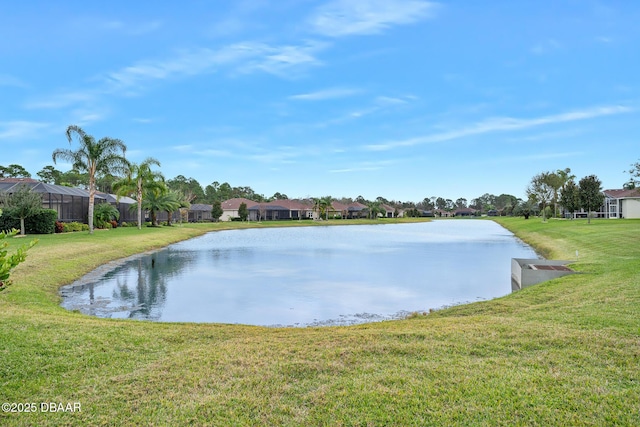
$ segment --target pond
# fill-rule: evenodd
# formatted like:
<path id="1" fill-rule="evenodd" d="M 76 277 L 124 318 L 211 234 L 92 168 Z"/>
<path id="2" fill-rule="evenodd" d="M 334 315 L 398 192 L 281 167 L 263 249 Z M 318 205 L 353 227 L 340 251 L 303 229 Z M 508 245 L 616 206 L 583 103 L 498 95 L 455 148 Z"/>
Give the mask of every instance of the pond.
<path id="1" fill-rule="evenodd" d="M 436 220 L 426 223 L 253 229 L 214 232 L 170 246 L 162 250 L 105 266 L 80 280 L 61 289 L 63 307 L 99 317 L 126 318 L 173 322 L 207 322 L 278 326 L 344 325 L 405 317 L 409 313 L 502 296 L 511 292 L 510 258 L 537 258 L 535 252 L 505 229 L 491 220 Z"/>

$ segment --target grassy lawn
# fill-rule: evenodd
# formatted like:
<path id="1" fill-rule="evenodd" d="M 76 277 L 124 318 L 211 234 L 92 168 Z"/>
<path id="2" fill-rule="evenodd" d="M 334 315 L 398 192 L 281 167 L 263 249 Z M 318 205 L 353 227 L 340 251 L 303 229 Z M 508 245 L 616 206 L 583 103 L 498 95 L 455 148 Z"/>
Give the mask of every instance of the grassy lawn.
<path id="1" fill-rule="evenodd" d="M 87 233 L 43 236 L 13 276 L 14 284 L 0 294 L 0 394 L 2 402 L 37 403 L 38 413 L 0 413 L 0 425 L 476 425 L 640 425 L 640 220 L 565 221 L 510 218 L 497 220 L 548 257 L 573 260 L 577 249 L 580 257 L 574 267 L 584 273 L 544 283 L 495 300 L 459 306 L 410 319 L 345 327 L 283 329 L 215 324 L 175 324 L 93 318 L 59 308 L 58 288 L 106 261 L 155 248 L 212 230 L 248 225 L 235 223 L 188 225 L 170 228 L 120 229 Z M 40 413 L 40 402 L 81 403 L 81 413 Z M 283 223 L 262 223 L 254 226 L 265 227 Z M 12 245 L 26 241 L 14 238 Z"/>

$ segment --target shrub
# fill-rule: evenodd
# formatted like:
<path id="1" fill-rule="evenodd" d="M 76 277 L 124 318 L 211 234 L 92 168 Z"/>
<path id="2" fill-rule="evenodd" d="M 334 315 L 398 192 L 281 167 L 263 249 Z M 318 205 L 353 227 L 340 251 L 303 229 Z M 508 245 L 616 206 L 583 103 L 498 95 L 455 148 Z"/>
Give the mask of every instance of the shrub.
<path id="1" fill-rule="evenodd" d="M 109 223 L 113 220 L 118 220 L 120 215 L 118 210 L 112 205 L 108 203 L 100 203 L 95 206 L 94 215 L 94 224 L 99 228 L 111 228 L 112 225 Z M 109 226 L 106 225 L 109 224 Z"/>
<path id="2" fill-rule="evenodd" d="M 53 234 L 55 231 L 55 225 L 57 217 L 57 211 L 50 209 L 41 209 L 40 211 L 25 219 L 25 227 L 28 233 L 33 234 Z"/>
<path id="3" fill-rule="evenodd" d="M 25 260 L 26 256 L 26 251 L 37 243 L 37 240 L 34 240 L 27 245 L 24 245 L 18 249 L 14 254 L 8 256 L 8 251 L 6 250 L 8 243 L 3 241 L 0 245 L 0 291 L 4 290 L 10 283 L 9 278 L 11 270 Z M 0 232 L 0 240 L 4 240 L 8 237 L 16 235 L 18 231 L 17 229 L 8 233 Z"/>
<path id="4" fill-rule="evenodd" d="M 20 220 L 11 216 L 8 215 L 6 211 L 5 211 L 4 215 L 0 216 L 0 231 L 10 231 L 16 229 L 20 230 Z"/>
<path id="5" fill-rule="evenodd" d="M 55 224 L 55 233 L 60 233 L 64 232 L 64 223 L 60 222 L 61 221 L 56 221 Z"/>
<path id="6" fill-rule="evenodd" d="M 55 232 L 56 226 L 57 213 L 55 210 L 47 209 L 41 209 L 25 219 L 25 232 L 28 234 L 51 234 Z M 20 229 L 20 219 L 7 210 L 0 218 L 0 231 L 6 231 L 14 229 Z"/>
<path id="7" fill-rule="evenodd" d="M 117 228 L 118 226 L 118 224 L 116 220 L 111 220 L 110 223 L 112 227 L 113 228 Z"/>
<path id="8" fill-rule="evenodd" d="M 88 225 L 77 222 L 73 221 L 75 222 L 65 223 L 63 224 L 64 232 L 71 232 L 88 231 Z"/>

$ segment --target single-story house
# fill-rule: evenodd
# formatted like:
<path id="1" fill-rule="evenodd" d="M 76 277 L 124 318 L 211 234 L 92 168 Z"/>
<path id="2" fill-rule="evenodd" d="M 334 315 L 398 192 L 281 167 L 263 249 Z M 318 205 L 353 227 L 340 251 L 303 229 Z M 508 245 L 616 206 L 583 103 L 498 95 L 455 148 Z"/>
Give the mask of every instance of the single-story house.
<path id="1" fill-rule="evenodd" d="M 137 210 L 131 207 L 138 202 L 136 200 L 126 196 L 122 196 L 118 197 L 117 195 L 102 193 L 97 193 L 105 197 L 106 201 L 118 209 L 120 216 L 118 221 L 119 223 L 126 222 L 137 222 Z"/>
<path id="2" fill-rule="evenodd" d="M 344 218 L 350 219 L 366 217 L 367 206 L 359 202 L 343 203 L 335 201 L 332 203 L 333 211 L 338 214 L 339 214 Z"/>
<path id="3" fill-rule="evenodd" d="M 384 217 L 389 218 L 393 218 L 396 209 L 393 207 L 386 204 L 382 204 L 382 207 L 385 211 Z"/>
<path id="4" fill-rule="evenodd" d="M 602 210 L 607 218 L 640 218 L 640 188 L 634 189 L 622 189 L 604 190 L 605 200 L 604 206 Z"/>
<path id="5" fill-rule="evenodd" d="M 267 220 L 293 220 L 305 218 L 314 218 L 313 206 L 308 202 L 295 199 L 287 199 L 283 200 L 276 200 L 266 203 L 256 203 L 252 206 L 248 208 L 250 221 Z"/>
<path id="6" fill-rule="evenodd" d="M 0 178 L 0 191 L 6 192 L 11 194 L 19 189 L 21 185 L 25 185 L 33 191 L 42 195 L 43 203 L 43 208 L 56 210 L 58 214 L 58 220 L 64 222 L 70 222 L 75 221 L 84 223 L 88 222 L 89 191 L 83 189 L 44 183 L 31 178 Z M 96 193 L 94 201 L 95 204 L 107 202 L 107 198 L 105 194 Z"/>
<path id="7" fill-rule="evenodd" d="M 231 219 L 239 217 L 239 209 L 241 204 L 244 203 L 247 207 L 247 209 L 256 205 L 257 205 L 257 202 L 244 198 L 233 198 L 225 201 L 221 203 L 223 213 L 220 219 L 222 221 L 231 221 Z"/>
<path id="8" fill-rule="evenodd" d="M 454 216 L 459 217 L 468 217 L 475 216 L 476 214 L 476 210 L 472 208 L 459 208 L 454 211 Z"/>

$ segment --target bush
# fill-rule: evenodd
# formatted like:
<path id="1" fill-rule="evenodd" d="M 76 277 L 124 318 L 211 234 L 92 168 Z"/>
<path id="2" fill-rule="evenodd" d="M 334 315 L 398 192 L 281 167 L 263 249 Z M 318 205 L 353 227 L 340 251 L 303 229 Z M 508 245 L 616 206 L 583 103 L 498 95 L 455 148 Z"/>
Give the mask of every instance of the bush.
<path id="1" fill-rule="evenodd" d="M 55 231 L 55 225 L 57 218 L 57 211 L 50 209 L 41 209 L 39 212 L 25 219 L 25 228 L 28 234 L 53 234 Z"/>
<path id="2" fill-rule="evenodd" d="M 77 222 L 73 221 L 75 222 L 65 223 L 63 224 L 64 232 L 71 232 L 88 231 L 88 225 Z"/>
<path id="3" fill-rule="evenodd" d="M 117 228 L 118 226 L 118 224 L 116 220 L 111 220 L 110 223 L 112 227 L 113 228 Z"/>
<path id="4" fill-rule="evenodd" d="M 61 221 L 56 221 L 55 224 L 55 233 L 60 233 L 64 232 L 64 223 L 60 222 Z"/>
<path id="5" fill-rule="evenodd" d="M 49 209 L 41 209 L 25 219 L 25 232 L 28 234 L 53 234 L 56 230 L 57 211 Z M 0 218 L 0 231 L 5 231 L 15 229 L 20 229 L 20 219 L 11 214 L 11 210 L 6 210 Z"/>
<path id="6" fill-rule="evenodd" d="M 20 230 L 20 220 L 9 215 L 5 209 L 4 215 L 0 216 L 0 231 L 10 231 L 15 229 Z"/>

